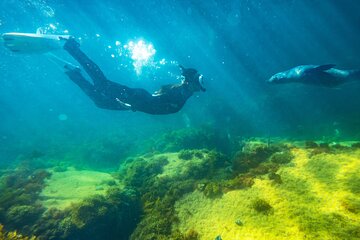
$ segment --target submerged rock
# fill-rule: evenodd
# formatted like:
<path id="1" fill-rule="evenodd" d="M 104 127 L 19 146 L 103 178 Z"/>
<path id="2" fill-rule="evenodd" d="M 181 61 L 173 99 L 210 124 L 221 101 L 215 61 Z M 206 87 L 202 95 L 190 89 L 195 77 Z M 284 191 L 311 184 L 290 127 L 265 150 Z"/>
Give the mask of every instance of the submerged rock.
<path id="1" fill-rule="evenodd" d="M 225 239 L 239 239 L 243 236 L 253 239 L 263 240 L 274 239 L 290 240 L 305 239 L 318 239 L 320 235 L 322 239 L 360 239 L 360 209 L 359 196 L 360 150 L 356 149 L 342 148 L 330 153 L 325 152 L 312 156 L 313 149 L 307 148 L 291 148 L 292 157 L 291 164 L 280 165 L 276 172 L 271 172 L 267 176 L 259 175 L 252 177 L 253 183 L 251 187 L 234 189 L 226 192 L 219 198 L 207 198 L 199 190 L 186 195 L 176 202 L 176 210 L 179 221 L 178 228 L 182 231 L 192 228 L 199 233 L 200 239 L 212 239 L 221 232 L 221 237 Z M 242 221 L 247 222 L 240 227 L 233 221 L 240 215 Z M 213 226 L 206 229 L 202 226 Z"/>

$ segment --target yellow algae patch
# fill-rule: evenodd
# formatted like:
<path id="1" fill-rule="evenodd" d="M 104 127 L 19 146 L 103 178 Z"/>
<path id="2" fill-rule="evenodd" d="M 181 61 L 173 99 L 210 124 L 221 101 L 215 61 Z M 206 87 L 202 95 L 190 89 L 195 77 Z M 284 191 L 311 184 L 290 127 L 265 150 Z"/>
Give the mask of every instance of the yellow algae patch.
<path id="1" fill-rule="evenodd" d="M 192 167 L 197 164 L 201 164 L 204 160 L 206 158 L 206 154 L 204 152 L 203 154 L 203 158 L 198 158 L 195 156 L 190 160 L 188 160 L 180 159 L 178 153 L 167 153 L 165 154 L 160 154 L 157 156 L 163 156 L 167 158 L 168 162 L 163 168 L 163 172 L 162 173 L 157 175 L 158 178 L 163 178 L 167 177 L 171 178 L 186 174 L 187 171 Z"/>
<path id="2" fill-rule="evenodd" d="M 251 188 L 232 191 L 225 194 L 220 198 L 206 198 L 202 192 L 196 191 L 185 196 L 177 202 L 175 206 L 179 221 L 173 230 L 178 230 L 184 233 L 190 230 L 198 232 L 201 240 L 213 239 L 220 235 L 222 239 L 227 240 L 242 239 L 246 240 L 293 239 L 320 239 L 324 240 L 345 239 L 360 239 L 360 151 L 346 151 L 334 154 L 323 153 L 310 157 L 310 150 L 294 148 L 291 153 L 296 157 L 291 163 L 281 166 L 277 173 L 281 176 L 282 184 L 276 184 L 265 176 L 259 176 Z M 254 206 L 259 202 L 271 205 L 271 211 L 263 212 Z"/>
<path id="3" fill-rule="evenodd" d="M 97 194 L 104 195 L 106 191 L 111 185 L 116 183 L 114 178 L 108 173 L 94 171 L 82 170 L 81 171 L 75 170 L 70 170 L 63 172 L 53 172 L 50 178 L 46 181 L 47 186 L 43 190 L 40 195 L 42 200 L 42 204 L 47 208 L 52 208 L 63 209 L 67 207 L 72 203 L 80 202 L 86 198 L 93 195 Z"/>

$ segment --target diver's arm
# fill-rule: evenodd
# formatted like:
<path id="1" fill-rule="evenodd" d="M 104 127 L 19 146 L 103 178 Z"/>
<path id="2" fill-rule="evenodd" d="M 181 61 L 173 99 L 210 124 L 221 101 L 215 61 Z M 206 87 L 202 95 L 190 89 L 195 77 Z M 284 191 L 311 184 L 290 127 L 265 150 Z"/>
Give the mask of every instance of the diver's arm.
<path id="1" fill-rule="evenodd" d="M 133 104 L 134 110 L 141 111 L 146 113 L 159 115 L 162 114 L 168 114 L 175 113 L 181 110 L 188 98 L 192 96 L 192 92 L 188 90 L 187 86 L 182 84 L 176 84 L 172 85 L 168 85 L 161 87 L 159 91 L 157 91 L 152 95 L 145 101 L 140 102 L 137 105 Z"/>

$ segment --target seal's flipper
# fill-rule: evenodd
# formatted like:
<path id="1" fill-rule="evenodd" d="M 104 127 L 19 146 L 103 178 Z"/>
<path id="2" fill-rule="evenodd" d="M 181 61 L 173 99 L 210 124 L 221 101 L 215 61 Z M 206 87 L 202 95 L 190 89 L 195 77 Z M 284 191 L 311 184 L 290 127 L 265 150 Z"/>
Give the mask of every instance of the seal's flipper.
<path id="1" fill-rule="evenodd" d="M 333 64 L 328 64 L 324 65 L 321 65 L 314 68 L 315 71 L 325 71 L 335 67 L 337 65 Z"/>
<path id="2" fill-rule="evenodd" d="M 13 32 L 7 33 L 2 34 L 2 37 L 5 47 L 14 52 L 23 53 L 43 53 L 62 48 L 65 42 L 61 40 L 65 39 L 69 39 L 70 35 L 51 35 L 43 34 L 35 33 L 37 34 L 28 33 L 24 33 Z"/>
<path id="3" fill-rule="evenodd" d="M 349 78 L 353 81 L 360 81 L 360 70 L 350 70 L 349 73 Z"/>

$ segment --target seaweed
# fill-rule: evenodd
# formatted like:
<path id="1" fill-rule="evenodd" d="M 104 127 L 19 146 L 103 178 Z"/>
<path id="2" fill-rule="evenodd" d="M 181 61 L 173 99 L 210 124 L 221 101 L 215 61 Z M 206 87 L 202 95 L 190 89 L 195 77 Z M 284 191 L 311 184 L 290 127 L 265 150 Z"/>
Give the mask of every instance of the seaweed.
<path id="1" fill-rule="evenodd" d="M 291 162 L 294 157 L 294 155 L 289 151 L 282 151 L 280 152 L 275 152 L 275 153 L 271 155 L 270 160 L 271 162 L 279 164 L 286 164 L 290 162 Z"/>
<path id="2" fill-rule="evenodd" d="M 345 198 L 342 202 L 342 206 L 348 211 L 355 214 L 359 214 L 360 212 L 360 199 L 351 197 L 347 197 L 349 198 Z"/>
<path id="3" fill-rule="evenodd" d="M 7 210 L 6 214 L 6 218 L 9 226 L 11 226 L 15 229 L 20 227 L 28 224 L 29 223 L 36 221 L 42 214 L 45 210 L 42 206 L 38 206 L 34 204 L 35 205 L 16 205 L 12 206 Z"/>
<path id="4" fill-rule="evenodd" d="M 316 142 L 312 141 L 305 141 L 305 148 L 310 149 L 319 147 L 319 146 Z"/>
<path id="5" fill-rule="evenodd" d="M 236 175 L 238 173 L 243 173 L 248 171 L 253 168 L 257 167 L 260 163 L 264 162 L 274 153 L 280 150 L 278 146 L 270 146 L 266 144 L 262 143 L 248 143 L 250 144 L 246 145 L 242 151 L 237 153 L 234 158 L 232 162 L 232 169 Z"/>
<path id="6" fill-rule="evenodd" d="M 228 191 L 238 189 L 248 188 L 252 186 L 254 183 L 254 176 L 252 176 L 249 174 L 242 174 L 240 175 L 235 177 L 235 178 L 228 180 L 223 183 L 223 188 L 225 192 Z"/>
<path id="7" fill-rule="evenodd" d="M 204 152 L 208 152 L 207 151 L 203 149 L 204 150 L 192 150 L 182 149 L 178 154 L 179 159 L 187 160 L 191 160 L 194 157 L 199 159 L 203 159 L 204 157 Z"/>
<path id="8" fill-rule="evenodd" d="M 301 217 L 299 223 L 300 230 L 305 232 L 307 236 L 312 239 L 318 239 L 323 237 L 323 231 L 327 232 L 331 237 L 331 239 L 350 239 L 349 236 L 351 236 L 351 239 L 360 239 L 360 224 L 356 222 L 349 222 L 345 217 L 341 215 L 336 213 L 318 214 L 314 212 L 311 212 Z"/>
<path id="9" fill-rule="evenodd" d="M 184 234 L 178 231 L 173 232 L 170 238 L 166 238 L 168 239 L 175 240 L 197 240 L 201 237 L 200 236 L 194 229 L 190 229 Z"/>
<path id="10" fill-rule="evenodd" d="M 271 214 L 273 210 L 273 208 L 266 200 L 258 198 L 259 199 L 255 199 L 252 203 L 251 206 L 256 212 L 261 213 L 267 215 Z"/>
<path id="11" fill-rule="evenodd" d="M 221 197 L 223 193 L 222 185 L 218 183 L 214 182 L 207 183 L 204 189 L 203 192 L 206 197 L 212 198 Z"/>
<path id="12" fill-rule="evenodd" d="M 351 146 L 351 148 L 357 149 L 360 148 L 360 142 L 355 142 L 357 143 L 353 143 Z"/>
<path id="13" fill-rule="evenodd" d="M 113 187 L 109 188 L 105 196 L 94 196 L 72 206 L 62 211 L 54 209 L 46 210 L 39 202 L 39 195 L 45 185 L 45 179 L 49 177 L 50 173 L 44 170 L 34 170 L 22 168 L 7 175 L 2 178 L 0 192 L 0 222 L 4 223 L 9 229 L 13 231 L 17 230 L 23 234 L 34 234 L 40 239 L 128 239 L 139 220 L 142 212 L 141 207 L 140 198 L 135 191 L 127 188 L 121 190 L 116 186 L 116 182 L 109 182 Z M 14 236 L 18 239 L 23 239 L 16 231 Z"/>
<path id="14" fill-rule="evenodd" d="M 346 184 L 347 189 L 349 189 L 352 193 L 360 195 L 360 177 L 359 175 L 360 171 L 357 171 L 349 175 L 347 179 L 345 184 Z"/>
<path id="15" fill-rule="evenodd" d="M 0 239 L 3 240 L 38 240 L 38 238 L 34 236 L 30 237 L 20 234 L 16 231 L 5 232 L 4 230 L 4 226 L 0 224 Z"/>
<path id="16" fill-rule="evenodd" d="M 62 211 L 53 209 L 48 211 L 35 225 L 32 230 L 38 236 L 44 239 L 119 239 L 124 240 L 128 239 L 139 220 L 142 212 L 138 194 L 132 190 L 128 189 L 121 190 L 115 186 L 107 190 L 106 196 L 96 195 L 73 205 Z"/>
<path id="17" fill-rule="evenodd" d="M 332 153 L 334 152 L 331 148 L 328 143 L 320 143 L 317 147 L 313 148 L 309 156 L 311 157 L 317 155 L 324 153 Z"/>
<path id="18" fill-rule="evenodd" d="M 306 165 L 306 167 L 309 171 L 311 173 L 320 181 L 327 184 L 330 184 L 335 182 L 335 177 L 337 173 L 339 170 L 340 166 L 333 161 L 332 162 L 330 158 L 325 158 L 325 157 L 321 155 L 317 155 L 317 156 L 311 158 Z"/>
<path id="19" fill-rule="evenodd" d="M 45 185 L 45 179 L 49 177 L 50 173 L 44 170 L 35 170 L 34 172 L 28 169 L 21 168 L 16 171 L 4 176 L 1 180 L 0 197 L 0 222 L 4 223 L 11 229 L 15 229 L 28 231 L 24 227 L 25 223 L 30 222 L 34 222 L 40 218 L 45 209 L 35 201 L 39 199 L 39 194 Z"/>
<path id="20" fill-rule="evenodd" d="M 189 150 L 181 150 L 178 155 L 179 158 L 185 160 L 190 160 L 192 159 L 194 155 L 193 151 Z"/>
<path id="21" fill-rule="evenodd" d="M 173 152 L 180 151 L 184 149 L 192 150 L 195 149 L 207 149 L 214 150 L 225 153 L 230 153 L 231 149 L 232 143 L 227 134 L 221 131 L 214 131 L 214 128 L 210 125 L 206 125 L 199 128 L 186 128 L 165 133 L 147 142 L 144 153 L 147 151 L 158 151 L 163 153 L 166 152 Z"/>
<path id="22" fill-rule="evenodd" d="M 198 234 L 194 232 L 189 232 L 185 234 L 181 233 L 176 234 L 172 231 L 174 223 L 178 222 L 174 207 L 175 202 L 185 194 L 191 192 L 196 188 L 198 181 L 205 179 L 210 179 L 218 173 L 218 166 L 226 166 L 226 156 L 213 151 L 199 150 L 191 150 L 191 152 L 197 159 L 188 160 L 186 170 L 180 174 L 170 177 L 165 177 L 157 178 L 155 174 L 150 174 L 146 181 L 142 181 L 142 184 L 136 186 L 141 197 L 145 214 L 143 218 L 131 236 L 131 239 L 198 239 Z M 210 197 L 214 197 L 222 194 L 221 185 L 214 181 L 204 185 L 203 191 Z M 147 168 L 151 167 L 147 161 L 141 160 L 137 163 L 134 161 L 129 164 L 138 166 L 136 167 L 142 167 L 142 171 L 149 172 Z M 136 176 L 129 172 L 129 176 L 124 176 L 126 183 L 133 183 L 132 178 Z M 202 156 L 200 159 L 196 156 Z"/>
<path id="23" fill-rule="evenodd" d="M 144 158 L 139 158 L 135 160 L 130 164 L 126 165 L 126 169 L 124 171 L 125 176 L 124 181 L 126 185 L 134 187 L 140 187 L 144 184 L 143 183 L 148 181 L 153 177 L 158 174 L 162 172 L 162 167 L 168 163 L 167 157 L 163 156 L 159 156 L 161 157 L 154 157 L 149 160 L 145 160 Z"/>

